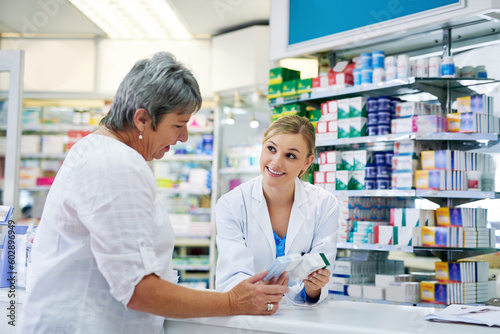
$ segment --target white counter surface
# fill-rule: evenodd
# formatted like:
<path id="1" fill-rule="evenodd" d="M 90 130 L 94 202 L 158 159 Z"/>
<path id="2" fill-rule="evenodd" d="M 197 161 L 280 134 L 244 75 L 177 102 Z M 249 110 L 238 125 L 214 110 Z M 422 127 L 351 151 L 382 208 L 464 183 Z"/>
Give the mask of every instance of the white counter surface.
<path id="1" fill-rule="evenodd" d="M 284 333 L 296 334 L 309 333 L 358 333 L 375 334 L 408 333 L 441 334 L 447 333 L 462 334 L 500 333 L 500 328 L 461 324 L 441 323 L 426 321 L 424 318 L 426 314 L 438 312 L 443 309 L 383 304 L 328 300 L 328 302 L 316 307 L 308 308 L 289 305 L 281 305 L 279 310 L 273 316 L 241 316 L 206 318 L 188 319 L 166 319 L 165 326 L 165 334 L 190 333 Z"/>

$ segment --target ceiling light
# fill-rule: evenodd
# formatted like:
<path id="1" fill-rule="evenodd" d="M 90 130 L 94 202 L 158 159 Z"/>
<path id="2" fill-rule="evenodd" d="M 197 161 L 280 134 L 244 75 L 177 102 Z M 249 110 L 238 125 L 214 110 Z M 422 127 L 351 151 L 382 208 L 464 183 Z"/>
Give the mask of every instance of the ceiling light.
<path id="1" fill-rule="evenodd" d="M 230 112 L 225 120 L 225 123 L 228 125 L 233 125 L 235 122 L 233 115 L 233 114 L 234 113 Z"/>
<path id="2" fill-rule="evenodd" d="M 234 97 L 234 108 L 243 108 L 245 104 L 242 98 L 240 93 L 237 91 L 236 90 Z"/>
<path id="3" fill-rule="evenodd" d="M 132 1 L 110 0 L 69 0 L 72 4 L 104 31 L 110 38 L 117 39 L 188 39 L 192 37 L 165 0 L 136 0 Z"/>
<path id="4" fill-rule="evenodd" d="M 256 120 L 254 115 L 252 114 L 250 117 L 250 122 L 249 124 L 251 128 L 255 128 L 259 127 L 259 122 Z"/>

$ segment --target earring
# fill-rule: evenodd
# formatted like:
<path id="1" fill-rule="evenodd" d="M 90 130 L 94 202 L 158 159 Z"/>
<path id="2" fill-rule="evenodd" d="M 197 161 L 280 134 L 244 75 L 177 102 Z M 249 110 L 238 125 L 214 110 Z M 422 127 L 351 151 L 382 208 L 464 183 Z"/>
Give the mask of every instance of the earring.
<path id="1" fill-rule="evenodd" d="M 143 139 L 142 132 L 140 132 L 139 139 L 142 140 Z"/>

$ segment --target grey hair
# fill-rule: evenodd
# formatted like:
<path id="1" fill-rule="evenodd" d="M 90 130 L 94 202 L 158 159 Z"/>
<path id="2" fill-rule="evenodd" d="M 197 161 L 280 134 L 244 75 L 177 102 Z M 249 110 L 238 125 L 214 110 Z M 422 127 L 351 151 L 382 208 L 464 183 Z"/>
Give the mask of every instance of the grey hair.
<path id="1" fill-rule="evenodd" d="M 112 130 L 126 130 L 135 128 L 134 115 L 137 109 L 143 108 L 147 110 L 152 121 L 153 131 L 165 115 L 174 112 L 179 112 L 183 114 L 194 113 L 200 109 L 202 101 L 198 83 L 191 72 L 170 53 L 166 52 L 158 52 L 148 59 L 138 60 L 120 84 L 108 114 L 101 120 L 100 124 Z"/>

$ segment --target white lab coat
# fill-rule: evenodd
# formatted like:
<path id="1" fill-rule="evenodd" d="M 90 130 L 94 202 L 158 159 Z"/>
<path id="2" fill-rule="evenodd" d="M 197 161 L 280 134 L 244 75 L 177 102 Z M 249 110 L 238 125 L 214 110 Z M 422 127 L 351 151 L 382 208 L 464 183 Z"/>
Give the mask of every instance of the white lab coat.
<path id="1" fill-rule="evenodd" d="M 258 176 L 234 189 L 220 198 L 216 206 L 216 215 L 218 258 L 216 273 L 216 290 L 221 291 L 228 291 L 243 280 L 268 268 L 276 257 L 276 246 L 267 206 L 262 187 L 262 176 Z M 294 202 L 292 208 L 287 233 L 285 247 L 285 255 L 296 253 L 324 253 L 330 262 L 329 270 L 332 271 L 336 253 L 336 242 L 338 231 L 338 201 L 331 193 L 323 189 L 312 185 L 297 178 L 295 182 Z M 295 303 L 305 303 L 300 297 L 300 293 L 304 286 L 303 282 L 290 282 L 287 297 Z M 322 290 L 320 297 L 320 302 L 328 296 L 329 283 Z"/>

